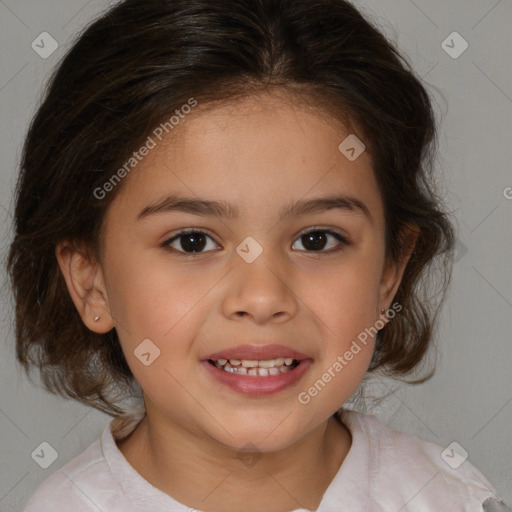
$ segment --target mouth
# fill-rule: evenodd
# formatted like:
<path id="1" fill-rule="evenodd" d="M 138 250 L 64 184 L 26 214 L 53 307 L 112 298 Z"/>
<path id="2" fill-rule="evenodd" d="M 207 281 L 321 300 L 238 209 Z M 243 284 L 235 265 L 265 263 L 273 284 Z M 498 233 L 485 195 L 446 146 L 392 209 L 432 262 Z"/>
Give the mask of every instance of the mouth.
<path id="1" fill-rule="evenodd" d="M 269 345 L 254 344 L 252 345 L 244 345 L 211 354 L 202 359 L 201 364 L 212 378 L 223 386 L 227 386 L 237 392 L 247 395 L 258 397 L 278 392 L 297 384 L 313 363 L 313 359 L 307 355 L 285 346 L 273 344 Z"/>
<path id="2" fill-rule="evenodd" d="M 285 358 L 279 358 L 264 360 L 242 359 L 228 359 L 220 358 L 216 360 L 212 359 L 208 359 L 208 363 L 223 371 L 240 375 L 244 375 L 257 377 L 276 376 L 292 370 L 300 364 L 300 360 L 289 357 Z"/>

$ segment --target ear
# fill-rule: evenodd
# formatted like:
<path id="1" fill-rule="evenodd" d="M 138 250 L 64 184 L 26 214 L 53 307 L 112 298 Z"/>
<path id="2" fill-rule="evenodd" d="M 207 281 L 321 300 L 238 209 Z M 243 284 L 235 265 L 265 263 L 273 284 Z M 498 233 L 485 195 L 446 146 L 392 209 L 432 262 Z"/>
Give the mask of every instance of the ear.
<path id="1" fill-rule="evenodd" d="M 114 326 L 113 320 L 110 313 L 110 308 L 101 266 L 91 254 L 90 250 L 83 249 L 67 241 L 56 245 L 56 257 L 71 297 L 85 325 L 92 331 L 98 333 L 104 333 L 110 331 Z"/>
<path id="2" fill-rule="evenodd" d="M 404 228 L 401 234 L 404 248 L 401 261 L 390 261 L 389 259 L 385 262 L 380 283 L 379 300 L 380 308 L 378 313 L 384 322 L 388 324 L 389 320 L 385 313 L 381 313 L 381 308 L 386 310 L 391 307 L 391 303 L 397 291 L 402 280 L 403 275 L 408 262 L 414 249 L 420 230 L 418 226 L 411 224 L 407 224 Z"/>

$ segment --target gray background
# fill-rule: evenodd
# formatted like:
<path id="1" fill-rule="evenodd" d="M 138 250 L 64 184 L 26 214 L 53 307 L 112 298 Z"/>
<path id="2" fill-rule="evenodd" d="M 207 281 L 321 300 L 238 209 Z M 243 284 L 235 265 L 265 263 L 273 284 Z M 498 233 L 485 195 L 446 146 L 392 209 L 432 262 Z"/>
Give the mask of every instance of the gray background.
<path id="1" fill-rule="evenodd" d="M 445 447 L 455 440 L 469 452 L 469 459 L 494 485 L 505 501 L 512 502 L 512 378 L 510 368 L 512 349 L 510 322 L 512 315 L 512 187 L 512 71 L 512 2 L 508 0 L 366 0 L 353 2 L 378 22 L 385 33 L 404 51 L 434 97 L 441 124 L 438 164 L 442 174 L 441 188 L 460 225 L 458 253 L 451 290 L 441 320 L 439 336 L 439 359 L 437 375 L 424 385 L 414 387 L 381 382 L 378 389 L 395 391 L 372 411 L 390 426 L 409 432 Z M 110 417 L 35 388 L 16 367 L 14 352 L 12 301 L 5 287 L 2 297 L 2 331 L 0 367 L 0 511 L 7 512 L 21 511 L 39 483 L 97 439 Z M 0 217 L 2 222 L 2 255 L 4 259 L 11 236 L 12 193 L 24 135 L 39 98 L 42 85 L 79 30 L 110 3 L 98 0 L 0 0 L 0 44 L 2 51 L 0 67 L 1 155 Z M 47 469 L 41 469 L 30 455 L 44 440 L 58 451 L 58 459 Z M 441 43 L 455 30 L 470 44 L 467 50 L 456 59 L 448 56 Z M 45 30 L 60 44 L 51 56 L 43 60 L 30 45 Z"/>

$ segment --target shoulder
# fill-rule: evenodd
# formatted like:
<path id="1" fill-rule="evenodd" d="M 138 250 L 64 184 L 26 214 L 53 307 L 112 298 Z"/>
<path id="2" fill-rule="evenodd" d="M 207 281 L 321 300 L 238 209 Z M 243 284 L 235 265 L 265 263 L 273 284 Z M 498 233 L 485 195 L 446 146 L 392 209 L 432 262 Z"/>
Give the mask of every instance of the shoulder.
<path id="1" fill-rule="evenodd" d="M 444 448 L 436 444 L 428 442 L 410 434 L 393 429 L 385 425 L 374 416 L 348 411 L 343 414 L 343 421 L 352 433 L 369 446 L 368 452 L 373 498 L 379 503 L 385 503 L 390 510 L 398 509 L 419 511 L 442 510 L 449 504 L 451 512 L 512 512 L 508 507 L 501 508 L 500 501 L 495 489 L 479 471 L 463 456 L 458 455 L 459 447 L 452 445 Z"/>
<path id="2" fill-rule="evenodd" d="M 102 450 L 102 439 L 98 439 L 80 454 L 53 473 L 39 485 L 23 512 L 86 512 L 102 510 L 118 510 L 114 507 L 108 508 L 109 504 L 119 503 L 119 489 L 113 478 L 109 467 Z M 108 425 L 103 432 L 102 438 L 110 434 Z"/>

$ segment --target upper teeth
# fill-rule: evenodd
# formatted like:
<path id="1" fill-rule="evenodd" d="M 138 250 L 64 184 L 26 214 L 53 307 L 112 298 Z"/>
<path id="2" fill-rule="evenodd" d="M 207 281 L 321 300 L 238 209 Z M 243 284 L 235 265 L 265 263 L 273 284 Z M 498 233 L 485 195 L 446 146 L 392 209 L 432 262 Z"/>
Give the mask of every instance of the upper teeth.
<path id="1" fill-rule="evenodd" d="M 253 360 L 223 359 L 218 359 L 217 361 L 219 365 L 224 366 L 229 360 L 230 366 L 240 366 L 247 368 L 272 368 L 280 366 L 284 364 L 290 366 L 293 362 L 294 358 L 276 358 L 278 359 L 264 360 Z"/>

